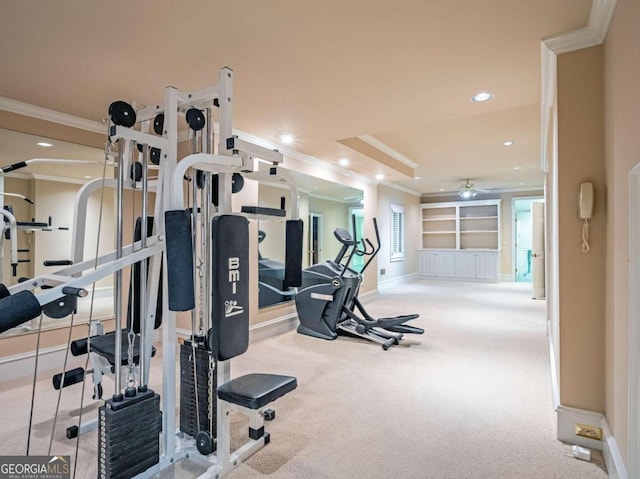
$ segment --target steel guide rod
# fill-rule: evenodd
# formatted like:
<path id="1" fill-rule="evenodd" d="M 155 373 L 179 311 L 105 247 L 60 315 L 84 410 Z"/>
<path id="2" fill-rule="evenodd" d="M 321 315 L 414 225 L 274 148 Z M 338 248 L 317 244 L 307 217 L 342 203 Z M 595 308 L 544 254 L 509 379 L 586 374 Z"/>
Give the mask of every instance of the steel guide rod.
<path id="1" fill-rule="evenodd" d="M 121 335 L 122 329 L 122 282 L 123 278 L 122 269 L 115 270 L 115 281 L 114 285 L 115 293 L 115 303 L 116 307 L 115 316 L 115 356 L 117 363 L 115 370 L 115 385 L 114 400 L 121 399 L 121 373 L 120 360 L 122 352 L 122 339 Z M 116 259 L 122 258 L 123 254 L 123 197 L 125 177 L 124 156 L 124 139 L 118 139 L 118 178 L 116 208 L 117 213 L 116 224 Z"/>
<path id="2" fill-rule="evenodd" d="M 148 337 L 147 324 L 147 270 L 148 262 L 146 257 L 140 263 L 140 286 L 139 290 L 140 304 L 140 318 L 139 322 L 140 332 L 140 345 L 139 349 L 140 377 L 139 386 L 147 386 L 147 367 L 146 352 L 142 350 Z M 141 248 L 145 249 L 147 246 L 148 222 L 147 218 L 148 202 L 148 168 L 149 146 L 144 143 L 142 154 L 142 180 L 141 229 Z"/>

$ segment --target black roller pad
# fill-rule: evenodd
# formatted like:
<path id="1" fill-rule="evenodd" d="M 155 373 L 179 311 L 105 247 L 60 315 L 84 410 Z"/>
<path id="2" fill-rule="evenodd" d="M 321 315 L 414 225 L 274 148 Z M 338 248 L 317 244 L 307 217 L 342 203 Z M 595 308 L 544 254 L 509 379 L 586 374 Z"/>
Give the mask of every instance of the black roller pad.
<path id="1" fill-rule="evenodd" d="M 165 225 L 167 268 L 168 296 L 169 310 L 174 311 L 188 311 L 195 308 L 194 282 L 193 263 L 192 232 L 191 219 L 187 212 L 183 210 L 165 211 Z"/>
<path id="2" fill-rule="evenodd" d="M 10 292 L 9 292 L 7 287 L 4 284 L 0 283 L 0 299 L 10 296 Z"/>
<path id="3" fill-rule="evenodd" d="M 41 314 L 42 308 L 35 295 L 30 291 L 21 291 L 13 295 L 8 296 L 0 300 L 0 333 L 4 332 L 37 317 Z"/>
<path id="4" fill-rule="evenodd" d="M 249 347 L 249 243 L 248 220 L 243 217 L 235 215 L 222 215 L 214 217 L 212 224 L 212 327 L 210 331 L 209 344 L 217 360 L 227 360 L 244 353 Z"/>
<path id="5" fill-rule="evenodd" d="M 301 286 L 302 280 L 302 267 L 303 245 L 303 220 L 288 220 L 286 223 L 286 247 L 285 270 L 285 275 L 284 284 L 285 288 Z"/>

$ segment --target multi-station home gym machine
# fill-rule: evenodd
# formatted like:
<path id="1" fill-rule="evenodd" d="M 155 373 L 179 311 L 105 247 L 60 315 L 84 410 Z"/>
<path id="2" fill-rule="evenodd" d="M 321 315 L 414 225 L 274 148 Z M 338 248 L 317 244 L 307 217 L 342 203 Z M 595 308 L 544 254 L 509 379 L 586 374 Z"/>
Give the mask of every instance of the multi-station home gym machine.
<path id="1" fill-rule="evenodd" d="M 111 103 L 105 163 L 110 159 L 110 146 L 117 146 L 117 179 L 93 180 L 82 188 L 76 201 L 72 256 L 65 268 L 0 290 L 0 333 L 38 317 L 47 309 L 73 315 L 73 298 L 88 296 L 91 284 L 109 275 L 114 275 L 115 331 L 106 334 L 92 326 L 86 339 L 69 343 L 72 354 L 89 354 L 94 382 L 100 385 L 102 374 L 113 373 L 115 393 L 100 406 L 98 419 L 67 429 L 67 437 L 77 437 L 94 427 L 98 427 L 98 479 L 149 477 L 185 457 L 207 468 L 201 477 L 221 478 L 270 441 L 263 422 L 273 416 L 268 404 L 296 388 L 296 377 L 267 374 L 251 374 L 231 379 L 230 360 L 249 349 L 249 218 L 284 220 L 284 208 L 243 207 L 241 212 L 232 212 L 232 193 L 240 188 L 244 177 L 259 180 L 265 176 L 283 178 L 290 186 L 289 214 L 286 223 L 286 257 L 285 283 L 293 288 L 301 283 L 302 223 L 298 218 L 296 187 L 279 167 L 283 154 L 239 139 L 232 133 L 233 71 L 223 67 L 216 86 L 193 92 L 182 92 L 171 86 L 165 89 L 164 104 L 135 109 L 123 101 Z M 108 254 L 83 261 L 84 227 L 87 199 L 92 192 L 105 187 L 116 187 L 116 250 Z M 136 222 L 134 242 L 124 245 L 124 190 L 140 190 L 142 215 Z M 162 324 L 162 390 L 160 395 L 148 387 L 153 346 L 153 329 Z M 192 335 L 180 347 L 180 386 L 176 386 L 176 313 L 191 311 Z M 235 411 L 249 417 L 248 441 L 233 452 L 230 443 L 230 413 Z M 187 120 L 192 153 L 178 161 L 179 116 Z M 85 371 L 75 375 L 65 371 L 56 377 L 58 388 L 84 381 Z M 217 153 L 213 151 L 212 112 L 216 111 L 219 128 Z M 154 216 L 148 215 L 147 192 L 155 191 Z M 258 172 L 257 158 L 271 162 L 270 172 Z M 124 268 L 133 270 L 126 302 Z M 150 165 L 158 165 L 157 179 L 148 178 Z M 177 393 L 181 417 L 176 428 Z"/>

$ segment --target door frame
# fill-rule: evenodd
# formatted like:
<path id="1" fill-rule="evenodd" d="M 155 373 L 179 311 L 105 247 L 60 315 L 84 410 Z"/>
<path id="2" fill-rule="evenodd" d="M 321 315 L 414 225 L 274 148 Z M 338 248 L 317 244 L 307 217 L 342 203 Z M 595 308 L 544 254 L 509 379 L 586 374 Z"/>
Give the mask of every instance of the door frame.
<path id="1" fill-rule="evenodd" d="M 313 225 L 313 217 L 318 219 L 317 225 L 318 223 L 318 262 L 322 261 L 320 254 L 322 250 L 322 213 L 317 213 L 309 212 L 309 227 L 308 248 L 307 252 L 309 256 L 308 261 L 309 266 L 317 263 L 312 262 L 312 257 Z"/>
<path id="2" fill-rule="evenodd" d="M 531 196 L 511 197 L 511 249 L 512 263 L 510 273 L 512 282 L 516 282 L 516 261 L 517 257 L 516 244 L 516 212 L 515 205 L 516 201 L 527 200 L 540 200 L 545 201 L 544 195 L 534 195 L 536 196 Z"/>
<path id="3" fill-rule="evenodd" d="M 629 299 L 628 332 L 629 342 L 628 379 L 629 383 L 628 410 L 629 438 L 628 472 L 630 477 L 636 477 L 640 470 L 640 354 L 638 350 L 640 346 L 640 298 L 637 293 L 640 283 L 640 163 L 629 171 L 629 288 L 628 293 Z"/>

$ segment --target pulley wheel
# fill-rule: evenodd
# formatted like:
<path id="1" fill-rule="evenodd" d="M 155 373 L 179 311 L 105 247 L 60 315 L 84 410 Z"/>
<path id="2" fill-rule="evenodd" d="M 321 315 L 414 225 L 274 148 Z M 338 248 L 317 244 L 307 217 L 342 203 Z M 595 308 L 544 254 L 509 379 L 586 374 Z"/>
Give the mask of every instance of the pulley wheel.
<path id="1" fill-rule="evenodd" d="M 160 161 L 161 154 L 161 150 L 158 148 L 152 147 L 150 151 L 150 159 L 151 163 L 155 165 L 159 165 Z"/>
<path id="2" fill-rule="evenodd" d="M 191 129 L 195 131 L 199 131 L 203 129 L 205 125 L 205 117 L 202 111 L 198 109 L 194 108 L 190 108 L 185 115 L 186 121 L 188 125 Z"/>
<path id="3" fill-rule="evenodd" d="M 232 178 L 232 193 L 236 193 L 240 192 L 243 188 L 244 184 L 244 177 L 239 173 L 233 173 Z"/>
<path id="4" fill-rule="evenodd" d="M 218 206 L 219 200 L 219 174 L 214 174 L 211 178 L 212 183 L 211 187 L 212 195 L 212 203 L 216 206 Z M 239 173 L 233 173 L 232 178 L 232 193 L 236 193 L 240 192 L 243 188 L 244 184 L 244 177 Z"/>
<path id="5" fill-rule="evenodd" d="M 209 432 L 204 430 L 197 433 L 196 439 L 196 445 L 199 452 L 203 455 L 210 455 L 214 449 L 213 440 Z"/>
<path id="6" fill-rule="evenodd" d="M 153 131 L 158 135 L 162 135 L 163 133 L 164 121 L 164 115 L 163 113 L 159 113 L 154 119 L 153 124 Z"/>
<path id="7" fill-rule="evenodd" d="M 55 319 L 60 319 L 69 315 L 75 311 L 77 307 L 77 296 L 66 295 L 43 306 L 42 310 L 46 316 Z"/>
<path id="8" fill-rule="evenodd" d="M 206 184 L 206 179 L 205 172 L 201 170 L 197 170 L 196 173 L 195 177 L 196 181 L 196 187 L 201 190 L 205 188 Z"/>
<path id="9" fill-rule="evenodd" d="M 129 128 L 133 126 L 136 122 L 136 115 L 135 111 L 129 103 L 120 100 L 112 103 L 109 107 L 109 115 L 111 120 L 115 125 L 122 126 Z"/>
<path id="10" fill-rule="evenodd" d="M 143 168 L 141 163 L 139 162 L 135 162 L 130 165 L 130 180 L 137 182 L 141 181 L 143 174 Z"/>

